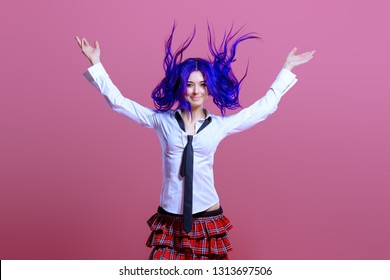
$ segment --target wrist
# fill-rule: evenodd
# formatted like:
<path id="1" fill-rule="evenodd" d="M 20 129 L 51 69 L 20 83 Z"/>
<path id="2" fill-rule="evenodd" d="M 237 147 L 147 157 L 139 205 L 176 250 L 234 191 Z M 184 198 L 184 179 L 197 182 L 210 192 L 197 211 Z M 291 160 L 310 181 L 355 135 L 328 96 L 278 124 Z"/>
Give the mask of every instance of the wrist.
<path id="1" fill-rule="evenodd" d="M 293 71 L 291 70 L 295 67 L 293 65 L 286 63 L 283 65 L 283 68 L 288 69 L 286 70 Z"/>
<path id="2" fill-rule="evenodd" d="M 100 63 L 100 59 L 98 58 L 96 59 L 91 59 L 90 61 L 92 65 L 94 65 L 98 63 Z"/>

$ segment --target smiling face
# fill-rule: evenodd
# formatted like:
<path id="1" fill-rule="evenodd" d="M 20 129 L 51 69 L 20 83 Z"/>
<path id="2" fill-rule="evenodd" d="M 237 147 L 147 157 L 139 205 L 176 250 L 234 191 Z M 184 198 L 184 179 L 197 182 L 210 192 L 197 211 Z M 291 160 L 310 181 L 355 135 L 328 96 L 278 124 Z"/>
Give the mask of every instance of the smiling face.
<path id="1" fill-rule="evenodd" d="M 195 109 L 203 108 L 203 104 L 207 98 L 208 97 L 208 93 L 207 89 L 206 82 L 203 75 L 200 71 L 193 71 L 190 75 L 188 79 L 187 86 L 187 91 L 186 98 L 189 103 L 190 103 L 192 110 L 197 110 Z"/>

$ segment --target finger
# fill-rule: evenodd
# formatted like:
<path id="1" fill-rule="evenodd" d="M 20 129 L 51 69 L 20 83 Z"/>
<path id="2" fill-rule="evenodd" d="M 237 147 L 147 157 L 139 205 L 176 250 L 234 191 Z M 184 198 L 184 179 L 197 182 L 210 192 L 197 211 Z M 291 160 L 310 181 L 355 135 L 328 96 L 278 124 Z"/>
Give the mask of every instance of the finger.
<path id="1" fill-rule="evenodd" d="M 317 51 L 313 50 L 308 52 L 311 56 L 312 55 Z"/>
<path id="2" fill-rule="evenodd" d="M 307 52 L 309 53 L 305 53 L 304 58 L 308 58 L 313 56 L 311 52 Z"/>
<path id="3" fill-rule="evenodd" d="M 305 58 L 303 62 L 304 63 L 306 63 L 310 61 L 313 57 L 314 56 L 310 56 L 306 58 Z"/>
<path id="4" fill-rule="evenodd" d="M 308 56 L 313 55 L 315 52 L 315 50 L 311 51 L 310 51 L 303 54 L 303 55 Z"/>
<path id="5" fill-rule="evenodd" d="M 307 57 L 309 60 L 313 58 L 313 54 L 312 51 L 308 57 Z"/>
<path id="6" fill-rule="evenodd" d="M 99 49 L 100 51 L 100 47 L 98 41 L 95 41 L 95 48 Z"/>
<path id="7" fill-rule="evenodd" d="M 308 57 L 305 62 L 305 63 L 310 61 L 313 57 L 311 56 L 312 57 Z"/>
<path id="8" fill-rule="evenodd" d="M 83 40 L 84 46 L 89 46 L 89 44 L 86 38 L 83 37 Z"/>
<path id="9" fill-rule="evenodd" d="M 307 52 L 300 55 L 300 57 L 304 59 L 312 56 L 314 54 L 311 52 Z"/>
<path id="10" fill-rule="evenodd" d="M 79 37 L 77 36 L 75 37 L 77 42 L 79 46 L 80 48 L 81 46 L 81 41 Z"/>
<path id="11" fill-rule="evenodd" d="M 295 54 L 297 50 L 297 47 L 294 47 L 290 52 L 289 54 Z"/>

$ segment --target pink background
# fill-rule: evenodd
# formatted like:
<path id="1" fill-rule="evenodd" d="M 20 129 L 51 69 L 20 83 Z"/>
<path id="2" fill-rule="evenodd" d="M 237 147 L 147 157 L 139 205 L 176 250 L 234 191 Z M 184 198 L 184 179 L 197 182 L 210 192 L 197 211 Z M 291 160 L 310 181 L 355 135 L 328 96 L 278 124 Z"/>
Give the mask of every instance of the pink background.
<path id="1" fill-rule="evenodd" d="M 150 250 L 144 245 L 149 231 L 145 221 L 154 213 L 158 205 L 161 180 L 160 148 L 154 132 L 140 127 L 109 109 L 104 100 L 82 75 L 89 65 L 74 40 L 75 35 L 84 36 L 91 41 L 98 39 L 102 49 L 102 60 L 111 77 L 124 95 L 152 108 L 150 92 L 162 77 L 163 42 L 167 38 L 174 19 L 179 23 L 175 39 L 176 46 L 188 36 L 196 24 L 198 33 L 186 56 L 207 57 L 206 38 L 206 22 L 211 22 L 219 39 L 232 22 L 238 27 L 244 25 L 247 32 L 257 31 L 264 41 L 240 44 L 235 70 L 240 77 L 249 60 L 249 73 L 242 89 L 242 105 L 246 107 L 264 94 L 283 64 L 286 54 L 296 45 L 300 51 L 317 50 L 315 58 L 307 65 L 295 69 L 299 82 L 283 99 L 277 112 L 266 121 L 248 131 L 231 137 L 222 142 L 216 155 L 215 168 L 216 185 L 226 214 L 236 226 L 230 234 L 234 248 L 231 259 L 390 259 L 389 101 L 389 55 L 390 43 L 388 15 L 389 5 L 386 1 L 311 1 L 307 0 L 285 1 L 60 1 L 5 1 L 0 8 L 1 44 L 0 181 L 0 259 L 146 259 Z M 206 106 L 216 112 L 211 102 Z"/>

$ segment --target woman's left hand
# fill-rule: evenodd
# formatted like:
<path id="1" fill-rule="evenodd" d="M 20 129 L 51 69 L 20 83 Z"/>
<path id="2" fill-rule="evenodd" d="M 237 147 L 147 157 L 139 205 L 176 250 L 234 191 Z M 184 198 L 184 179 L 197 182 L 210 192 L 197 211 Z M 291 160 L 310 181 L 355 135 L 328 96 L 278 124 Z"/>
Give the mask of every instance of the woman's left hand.
<path id="1" fill-rule="evenodd" d="M 312 51 L 306 52 L 299 55 L 296 55 L 297 47 L 294 48 L 294 49 L 290 51 L 287 57 L 284 65 L 283 68 L 285 68 L 291 71 L 294 67 L 301 65 L 305 63 L 306 63 L 312 59 L 315 52 L 314 50 Z"/>

